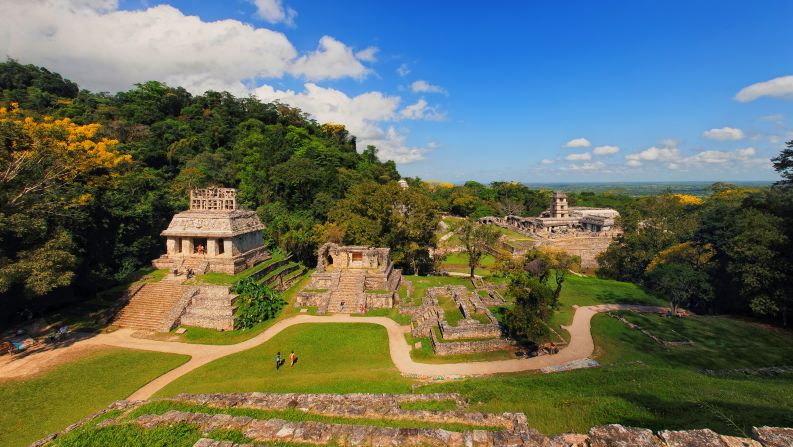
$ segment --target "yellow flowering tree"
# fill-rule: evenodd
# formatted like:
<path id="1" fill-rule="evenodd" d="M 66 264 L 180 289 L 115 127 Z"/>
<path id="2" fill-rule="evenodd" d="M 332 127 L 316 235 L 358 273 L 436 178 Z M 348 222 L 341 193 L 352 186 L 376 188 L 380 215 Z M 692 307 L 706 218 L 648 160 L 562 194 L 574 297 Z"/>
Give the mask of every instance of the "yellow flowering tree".
<path id="1" fill-rule="evenodd" d="M 79 125 L 68 119 L 36 118 L 28 116 L 14 104 L 9 107 L 0 107 L 0 243 L 0 293 L 6 292 L 16 284 L 20 284 L 28 295 L 42 295 L 58 287 L 70 284 L 77 261 L 71 235 L 67 229 L 70 215 L 93 201 L 92 191 L 112 178 L 131 161 L 130 157 L 114 150 L 117 141 L 96 137 L 101 126 L 97 124 Z"/>

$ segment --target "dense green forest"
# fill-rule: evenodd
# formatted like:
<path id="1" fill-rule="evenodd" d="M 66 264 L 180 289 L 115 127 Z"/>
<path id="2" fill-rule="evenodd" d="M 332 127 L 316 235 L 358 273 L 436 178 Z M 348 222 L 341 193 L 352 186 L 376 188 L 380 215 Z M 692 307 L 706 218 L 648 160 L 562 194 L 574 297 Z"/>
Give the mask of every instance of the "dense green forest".
<path id="1" fill-rule="evenodd" d="M 180 87 L 171 87 L 158 82 L 146 82 L 129 91 L 115 94 L 92 93 L 46 69 L 10 61 L 0 64 L 0 142 L 0 280 L 0 300 L 6 313 L 38 296 L 38 302 L 84 296 L 124 280 L 163 251 L 163 241 L 159 235 L 174 213 L 186 208 L 189 188 L 213 185 L 238 187 L 241 206 L 257 211 L 266 225 L 267 243 L 291 252 L 310 265 L 319 241 L 314 227 L 326 223 L 331 207 L 356 185 L 384 185 L 400 178 L 393 161 L 380 162 L 374 146 L 357 153 L 355 138 L 340 124 L 319 124 L 297 109 L 278 103 L 264 103 L 253 97 L 239 99 L 227 93 L 210 92 L 196 97 Z M 428 210 L 426 218 L 437 219 L 432 208 Z M 427 246 L 405 248 L 426 252 Z M 408 195 L 398 188 L 392 193 Z"/>
<path id="2" fill-rule="evenodd" d="M 164 250 L 160 234 L 174 213 L 186 208 L 189 188 L 216 185 L 239 188 L 240 205 L 257 211 L 265 225 L 266 244 L 290 252 L 310 266 L 317 246 L 326 241 L 391 247 L 395 263 L 409 273 L 426 273 L 434 268 L 429 250 L 435 246 L 435 232 L 441 212 L 471 218 L 489 215 L 537 215 L 548 207 L 551 192 L 512 182 L 449 184 L 407 179 L 411 187 L 404 191 L 396 183 L 400 176 L 393 161 L 380 161 L 375 146 L 357 152 L 355 137 L 339 123 L 318 123 L 294 107 L 216 92 L 195 96 L 181 88 L 148 81 L 129 91 L 112 94 L 90 92 L 46 69 L 10 61 L 0 64 L 0 293 L 5 315 L 31 303 L 61 302 L 81 298 L 126 280 Z M 793 263 L 793 143 L 789 141 L 773 164 L 785 180 L 770 188 L 744 188 L 718 182 L 706 198 L 669 193 L 636 198 L 617 192 L 574 192 L 567 195 L 571 206 L 603 206 L 618 209 L 623 233 L 600 259 L 600 276 L 639 283 L 678 304 L 702 311 L 753 314 L 786 324 L 792 307 Z"/>

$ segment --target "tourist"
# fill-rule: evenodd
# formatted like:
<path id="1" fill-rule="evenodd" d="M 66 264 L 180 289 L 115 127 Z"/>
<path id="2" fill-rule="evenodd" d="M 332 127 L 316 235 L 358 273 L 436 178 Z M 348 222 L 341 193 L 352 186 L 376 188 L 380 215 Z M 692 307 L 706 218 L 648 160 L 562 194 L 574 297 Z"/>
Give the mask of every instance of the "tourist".
<path id="1" fill-rule="evenodd" d="M 204 253 L 204 246 L 201 244 L 199 244 L 197 248 L 197 251 L 199 255 L 203 255 Z"/>
<path id="2" fill-rule="evenodd" d="M 189 267 L 186 270 L 186 278 L 189 279 L 193 277 L 194 275 L 193 269 Z"/>
<path id="3" fill-rule="evenodd" d="M 360 304 L 359 309 L 360 313 L 365 313 L 365 306 L 364 304 Z"/>
<path id="4" fill-rule="evenodd" d="M 341 301 L 339 305 L 339 312 L 343 312 L 345 303 L 344 301 Z"/>
<path id="5" fill-rule="evenodd" d="M 296 363 L 297 357 L 293 350 L 291 352 L 289 357 L 290 361 L 290 367 L 291 367 Z"/>
<path id="6" fill-rule="evenodd" d="M 280 350 L 276 355 L 276 370 L 278 370 L 280 368 L 282 360 L 281 357 Z"/>

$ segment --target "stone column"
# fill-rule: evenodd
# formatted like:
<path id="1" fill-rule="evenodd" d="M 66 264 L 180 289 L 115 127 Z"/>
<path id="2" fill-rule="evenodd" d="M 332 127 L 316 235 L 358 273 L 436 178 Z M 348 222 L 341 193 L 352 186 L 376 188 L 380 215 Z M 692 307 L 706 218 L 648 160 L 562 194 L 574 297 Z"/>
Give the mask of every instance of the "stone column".
<path id="1" fill-rule="evenodd" d="M 175 255 L 179 254 L 181 241 L 176 237 L 172 237 L 168 236 L 166 242 L 166 251 L 168 255 Z"/>
<path id="2" fill-rule="evenodd" d="M 218 240 L 213 238 L 208 238 L 207 240 L 206 255 L 209 257 L 214 257 L 218 256 Z"/>
<path id="3" fill-rule="evenodd" d="M 223 238 L 222 241 L 224 249 L 223 257 L 232 257 L 233 255 L 233 244 L 231 239 L 229 238 Z"/>
<path id="4" fill-rule="evenodd" d="M 193 255 L 193 239 L 189 237 L 184 237 L 186 238 L 182 238 L 182 254 L 186 256 L 190 256 Z"/>

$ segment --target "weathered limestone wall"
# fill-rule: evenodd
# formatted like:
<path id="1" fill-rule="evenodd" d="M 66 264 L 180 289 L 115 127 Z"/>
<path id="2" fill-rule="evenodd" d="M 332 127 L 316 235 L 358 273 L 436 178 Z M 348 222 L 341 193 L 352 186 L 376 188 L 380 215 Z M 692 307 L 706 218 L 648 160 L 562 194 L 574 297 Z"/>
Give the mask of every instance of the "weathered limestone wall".
<path id="1" fill-rule="evenodd" d="M 447 342 L 438 340 L 433 331 L 430 334 L 433 349 L 436 355 L 446 356 L 450 355 L 465 354 L 506 350 L 514 347 L 514 342 L 500 338 L 494 338 L 483 340 L 457 341 Z"/>
<path id="2" fill-rule="evenodd" d="M 41 447 L 72 431 L 80 429 L 104 416 L 96 427 L 133 423 L 148 429 L 185 423 L 197 426 L 204 434 L 216 429 L 238 430 L 257 443 L 275 442 L 320 445 L 356 446 L 362 445 L 385 446 L 527 447 L 793 447 L 793 428 L 753 427 L 750 439 L 720 435 L 708 429 L 653 432 L 647 429 L 626 427 L 616 424 L 594 427 L 584 434 L 568 433 L 550 437 L 528 427 L 526 415 L 519 413 L 490 414 L 464 411 L 466 403 L 456 394 L 418 394 L 406 395 L 360 394 L 337 395 L 323 394 L 292 394 L 238 393 L 228 394 L 181 395 L 166 400 L 194 404 L 218 409 L 241 408 L 280 411 L 298 409 L 303 412 L 351 420 L 333 424 L 309 421 L 294 422 L 275 418 L 266 419 L 197 412 L 172 411 L 162 414 L 145 414 L 129 421 L 127 415 L 148 401 L 118 401 L 107 408 L 35 443 L 30 447 Z M 396 428 L 353 424 L 353 418 L 380 419 L 464 424 L 473 427 L 458 431 L 435 428 Z M 453 411 L 402 410 L 400 404 L 420 401 L 454 401 L 458 408 Z M 207 447 L 243 447 L 228 441 L 201 439 L 194 446 Z M 486 431 L 472 426 L 492 428 Z M 111 416 L 110 411 L 121 411 Z"/>
<path id="3" fill-rule="evenodd" d="M 610 234 L 604 234 L 596 236 L 579 236 L 563 237 L 547 239 L 537 239 L 536 247 L 545 247 L 563 251 L 581 258 L 581 264 L 582 268 L 595 268 L 598 266 L 596 257 L 607 249 L 613 240 Z M 601 233 L 592 233 L 596 235 Z"/>

